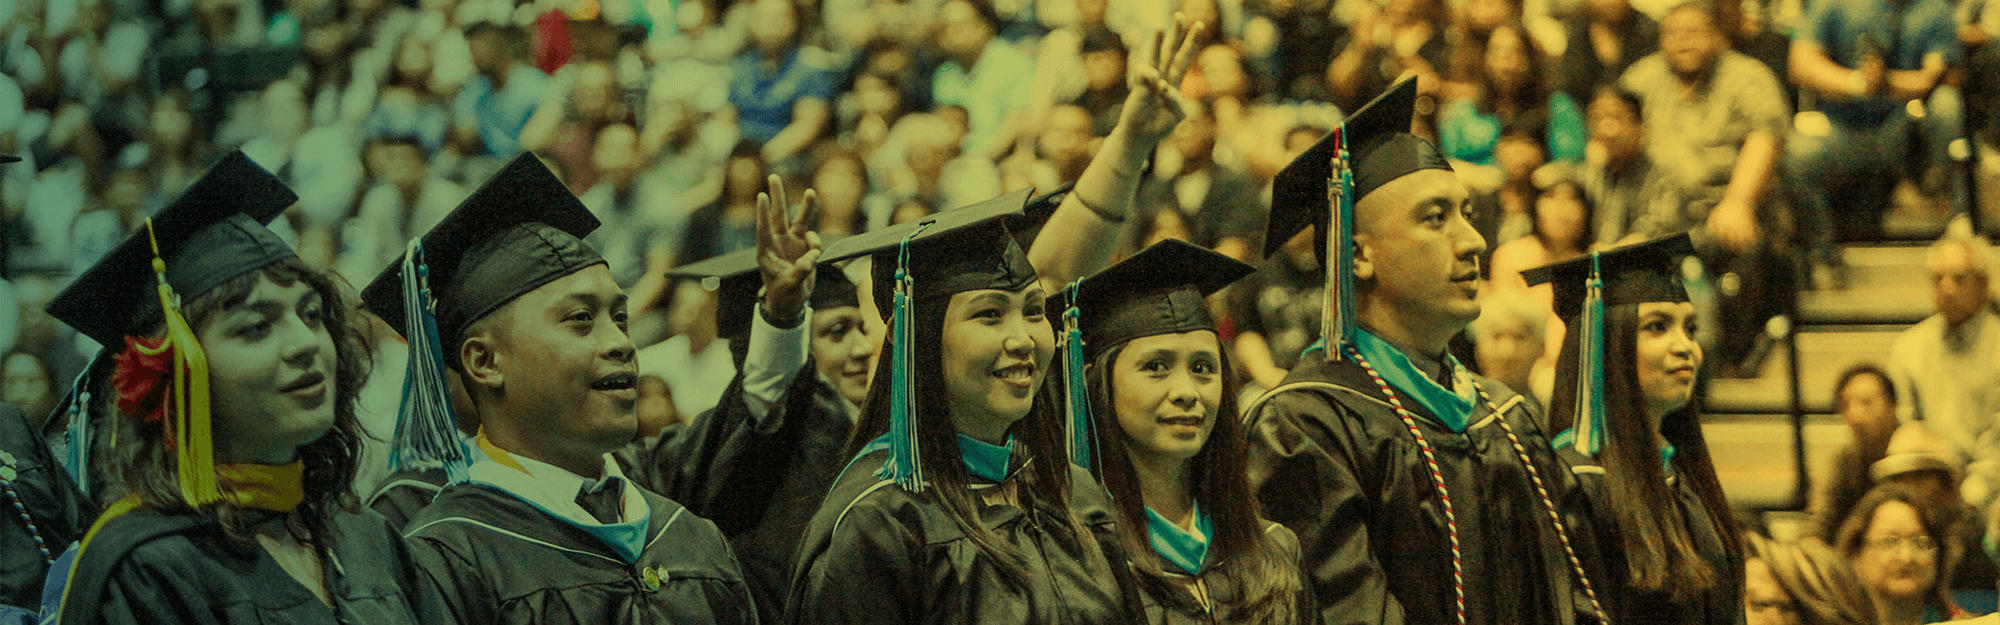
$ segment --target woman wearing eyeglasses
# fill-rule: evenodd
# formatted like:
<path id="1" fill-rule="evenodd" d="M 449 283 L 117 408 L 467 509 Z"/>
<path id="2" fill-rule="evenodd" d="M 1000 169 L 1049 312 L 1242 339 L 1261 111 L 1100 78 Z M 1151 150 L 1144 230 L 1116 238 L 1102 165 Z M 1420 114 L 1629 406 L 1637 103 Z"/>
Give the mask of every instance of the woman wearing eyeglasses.
<path id="1" fill-rule="evenodd" d="M 1945 583 L 1962 555 L 1961 541 L 1951 533 L 1945 520 L 1913 488 L 1887 483 L 1867 493 L 1839 530 L 1838 546 L 1874 598 L 1881 625 L 1912 625 L 1958 619 L 1971 616 L 1955 604 Z"/>

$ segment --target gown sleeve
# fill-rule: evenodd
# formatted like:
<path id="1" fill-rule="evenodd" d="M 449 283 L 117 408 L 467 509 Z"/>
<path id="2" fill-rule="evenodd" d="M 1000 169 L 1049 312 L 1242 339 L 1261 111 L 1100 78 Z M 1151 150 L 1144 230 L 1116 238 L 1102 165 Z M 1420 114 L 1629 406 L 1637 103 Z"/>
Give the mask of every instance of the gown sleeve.
<path id="1" fill-rule="evenodd" d="M 1361 436 L 1355 419 L 1342 408 L 1316 394 L 1296 392 L 1273 398 L 1257 418 L 1250 436 L 1253 485 L 1269 519 L 1284 524 L 1297 532 L 1308 591 L 1315 596 L 1322 622 L 1329 625 L 1349 623 L 1401 625 L 1406 619 L 1404 607 L 1390 591 L 1383 566 L 1371 547 L 1367 509 L 1370 505 L 1362 476 L 1356 472 L 1354 441 Z"/>
<path id="2" fill-rule="evenodd" d="M 943 604 L 918 596 L 922 589 L 939 587 L 933 577 L 949 575 L 921 561 L 922 540 L 893 511 L 873 502 L 862 502 L 852 508 L 825 539 L 824 549 L 802 563 L 786 622 L 800 625 L 822 623 L 868 623 L 899 624 L 927 622 L 927 615 L 919 613 L 919 606 Z"/>
<path id="3" fill-rule="evenodd" d="M 500 623 L 500 615 L 495 609 L 500 603 L 499 598 L 492 593 L 492 585 L 478 578 L 482 566 L 439 541 L 426 538 L 414 538 L 406 541 L 411 563 L 414 569 L 415 587 L 413 594 L 422 602 L 434 602 L 444 612 L 455 616 L 458 623 Z"/>

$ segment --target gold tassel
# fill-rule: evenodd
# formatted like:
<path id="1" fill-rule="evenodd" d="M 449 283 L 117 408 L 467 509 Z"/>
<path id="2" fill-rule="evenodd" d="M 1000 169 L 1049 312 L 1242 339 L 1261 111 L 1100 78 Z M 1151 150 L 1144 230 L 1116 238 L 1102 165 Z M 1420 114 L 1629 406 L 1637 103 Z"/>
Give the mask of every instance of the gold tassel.
<path id="1" fill-rule="evenodd" d="M 174 381 L 171 418 L 176 440 L 178 476 L 183 498 L 188 505 L 197 508 L 219 501 L 222 497 L 217 479 L 212 441 L 207 360 L 194 332 L 178 308 L 178 298 L 166 280 L 166 265 L 160 254 L 152 223 L 148 218 L 147 229 L 154 256 L 152 266 L 156 277 L 158 293 L 167 328 L 166 346 L 174 351 Z"/>

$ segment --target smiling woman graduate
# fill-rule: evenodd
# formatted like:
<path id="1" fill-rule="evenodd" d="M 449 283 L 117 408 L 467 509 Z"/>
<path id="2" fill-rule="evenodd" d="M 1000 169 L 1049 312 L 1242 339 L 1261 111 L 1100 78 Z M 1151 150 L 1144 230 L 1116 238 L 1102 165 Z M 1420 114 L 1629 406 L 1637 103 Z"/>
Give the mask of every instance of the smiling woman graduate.
<path id="1" fill-rule="evenodd" d="M 890 334 L 856 433 L 856 457 L 839 477 L 806 531 L 789 594 L 788 623 L 1129 623 L 1138 620 L 1107 497 L 1085 471 L 1066 462 L 1056 399 L 1044 386 L 1056 346 L 1039 277 L 1003 220 L 1022 211 L 1027 190 L 988 202 L 843 240 L 825 254 L 830 261 L 872 252 L 874 301 L 890 321 Z"/>
<path id="2" fill-rule="evenodd" d="M 359 432 L 354 416 L 355 395 L 366 374 L 367 349 L 350 323 L 352 307 L 329 274 L 306 266 L 264 225 L 297 199 L 283 184 L 238 153 L 227 157 L 50 303 L 50 314 L 116 351 L 109 393 L 118 411 L 98 435 L 95 470 L 107 476 L 109 508 L 86 536 L 61 609 L 64 623 L 431 623 L 447 617 L 418 588 L 403 544 L 384 518 L 360 507 L 348 490 L 353 477 Z"/>
<path id="3" fill-rule="evenodd" d="M 1559 360 L 1550 417 L 1554 446 L 1576 474 L 1584 504 L 1570 510 L 1593 516 L 1602 553 L 1601 594 L 1615 622 L 1680 623 L 1734 622 L 1742 617 L 1743 556 L 1740 531 L 1715 474 L 1693 397 L 1703 352 L 1694 339 L 1698 322 L 1680 279 L 1682 259 L 1694 252 L 1685 233 L 1524 271 L 1529 284 L 1554 283 L 1556 309 L 1570 329 Z"/>
<path id="4" fill-rule="evenodd" d="M 1072 328 L 1065 341 L 1066 380 L 1086 380 L 1085 403 L 1070 393 L 1072 451 L 1098 472 L 1114 500 L 1125 548 L 1144 592 L 1146 618 L 1151 623 L 1300 623 L 1317 620 L 1299 570 L 1299 544 L 1293 531 L 1257 516 L 1257 503 L 1245 479 L 1245 441 L 1235 404 L 1236 388 L 1229 361 L 1203 298 L 1254 271 L 1252 267 L 1202 247 L 1167 239 L 1064 290 L 1055 306 Z M 1102 447 L 1088 454 L 1093 439 Z"/>

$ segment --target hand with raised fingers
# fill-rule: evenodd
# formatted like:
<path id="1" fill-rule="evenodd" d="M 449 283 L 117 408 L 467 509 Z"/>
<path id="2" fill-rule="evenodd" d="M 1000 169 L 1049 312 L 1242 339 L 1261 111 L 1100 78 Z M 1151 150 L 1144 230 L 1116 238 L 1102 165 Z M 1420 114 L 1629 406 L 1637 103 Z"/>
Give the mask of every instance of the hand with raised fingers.
<path id="1" fill-rule="evenodd" d="M 797 215 L 787 216 L 789 203 L 782 180 L 776 174 L 768 178 L 769 192 L 759 194 L 757 209 L 757 261 L 762 275 L 764 311 L 776 325 L 790 327 L 796 324 L 814 287 L 816 264 L 823 250 L 819 235 L 809 227 L 816 220 L 817 196 L 811 188 L 804 192 Z"/>
<path id="2" fill-rule="evenodd" d="M 1152 47 L 1148 47 L 1144 55 L 1128 72 L 1129 94 L 1122 107 L 1119 123 L 1131 133 L 1136 143 L 1149 147 L 1157 144 L 1170 134 L 1191 108 L 1193 103 L 1180 91 L 1180 84 L 1194 61 L 1197 51 L 1196 41 L 1206 25 L 1199 22 L 1190 24 L 1185 14 L 1175 13 L 1171 34 L 1156 31 Z"/>

